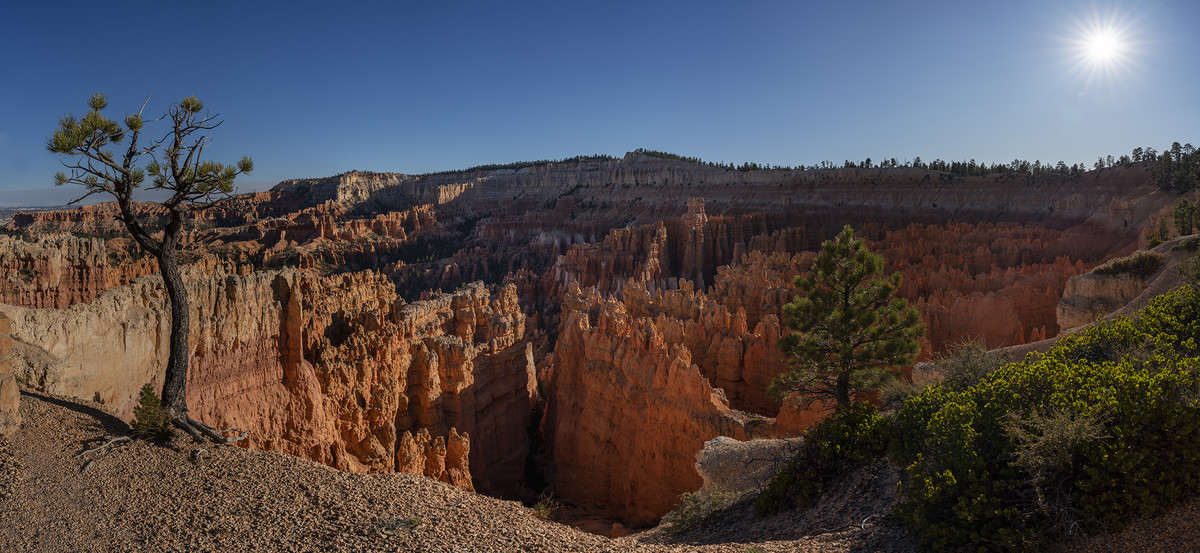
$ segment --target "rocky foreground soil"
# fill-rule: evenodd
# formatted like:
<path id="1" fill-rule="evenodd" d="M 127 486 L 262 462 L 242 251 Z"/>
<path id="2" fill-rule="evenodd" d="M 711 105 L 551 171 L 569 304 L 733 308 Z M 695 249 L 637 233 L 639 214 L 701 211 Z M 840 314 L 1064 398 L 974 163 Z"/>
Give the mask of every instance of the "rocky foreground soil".
<path id="1" fill-rule="evenodd" d="M 886 510 L 893 499 L 895 470 L 882 465 L 867 468 L 835 488 L 814 509 L 755 520 L 747 497 L 697 529 L 679 535 L 661 527 L 623 538 L 609 539 L 536 517 L 533 510 L 516 503 L 467 492 L 429 478 L 405 474 L 362 475 L 346 473 L 299 458 L 268 452 L 215 446 L 178 439 L 169 444 L 134 442 L 114 449 L 86 452 L 129 428 L 95 404 L 26 393 L 22 398 L 23 427 L 6 440 L 0 437 L 0 551 L 413 551 L 420 552 L 595 551 L 799 552 L 870 551 L 914 551 L 915 544 L 893 519 L 863 517 Z M 1137 522 L 1124 533 L 1074 544 L 1070 551 L 1125 551 L 1200 550 L 1200 500 L 1159 519 Z"/>
<path id="2" fill-rule="evenodd" d="M 81 453 L 127 431 L 127 426 L 95 404 L 26 393 L 22 398 L 23 427 L 0 445 L 0 551 L 412 551 L 423 552 L 592 551 L 703 551 L 707 552 L 786 551 L 908 551 L 912 545 L 893 521 L 871 521 L 864 527 L 851 525 L 869 505 L 818 510 L 823 516 L 788 514 L 760 521 L 753 518 L 749 504 L 735 506 L 712 525 L 682 536 L 659 529 L 613 540 L 535 517 L 534 511 L 517 503 L 467 492 L 428 478 L 405 474 L 361 475 L 341 472 L 310 461 L 275 453 L 199 444 L 180 438 L 165 446 L 139 441 L 113 450 Z M 846 490 L 863 492 L 885 480 L 867 477 Z"/>

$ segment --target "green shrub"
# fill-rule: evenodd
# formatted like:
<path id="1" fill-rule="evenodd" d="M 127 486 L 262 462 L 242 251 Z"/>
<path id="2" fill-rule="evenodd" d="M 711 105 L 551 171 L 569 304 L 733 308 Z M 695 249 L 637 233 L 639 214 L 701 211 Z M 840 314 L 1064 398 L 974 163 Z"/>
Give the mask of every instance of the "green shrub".
<path id="1" fill-rule="evenodd" d="M 170 419 L 159 398 L 150 384 L 145 384 L 141 389 L 138 406 L 133 409 L 134 418 L 130 425 L 134 435 L 142 438 L 161 441 L 169 441 L 174 435 L 174 430 Z"/>
<path id="2" fill-rule="evenodd" d="M 1102 275 L 1131 274 L 1140 278 L 1148 277 L 1156 271 L 1163 263 L 1163 254 L 1146 250 L 1140 250 L 1128 256 L 1113 259 L 1095 268 L 1092 272 Z"/>
<path id="3" fill-rule="evenodd" d="M 561 504 L 552 492 L 544 491 L 538 497 L 538 499 L 533 508 L 535 516 L 540 519 L 547 520 L 552 518 L 554 512 L 561 508 Z"/>
<path id="4" fill-rule="evenodd" d="M 709 520 L 717 513 L 730 506 L 738 496 L 734 493 L 717 488 L 706 488 L 695 492 L 685 493 L 680 496 L 680 505 L 665 516 L 662 522 L 671 526 L 669 531 L 677 533 L 697 527 Z"/>
<path id="5" fill-rule="evenodd" d="M 828 485 L 857 467 L 880 458 L 886 451 L 886 424 L 873 405 L 865 402 L 838 405 L 834 413 L 808 430 L 798 453 L 771 481 L 755 502 L 755 511 L 758 516 L 765 516 L 793 508 L 806 509 L 815 503 Z"/>
<path id="6" fill-rule="evenodd" d="M 1118 318 L 1065 338 L 1044 355 L 999 368 L 973 386 L 959 391 L 933 385 L 906 403 L 892 424 L 892 458 L 907 469 L 895 513 L 930 550 L 966 549 L 974 551 L 1026 550 L 1067 534 L 1118 528 L 1133 517 L 1160 513 L 1180 498 L 1200 491 L 1200 357 L 1200 296 L 1194 287 L 1185 286 L 1157 298 L 1135 318 Z"/>

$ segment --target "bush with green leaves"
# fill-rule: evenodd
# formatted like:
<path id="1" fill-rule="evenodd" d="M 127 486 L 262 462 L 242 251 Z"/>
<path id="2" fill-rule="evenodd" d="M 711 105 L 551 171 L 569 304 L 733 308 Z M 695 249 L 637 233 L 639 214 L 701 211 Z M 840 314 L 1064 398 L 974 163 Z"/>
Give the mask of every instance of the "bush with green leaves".
<path id="1" fill-rule="evenodd" d="M 1047 353 L 999 368 L 973 386 L 958 390 L 933 385 L 906 403 L 892 422 L 892 459 L 907 469 L 895 513 L 930 550 L 1024 551 L 1046 541 L 1077 533 L 1116 529 L 1134 517 L 1160 513 L 1177 500 L 1200 491 L 1200 381 L 1200 291 L 1186 285 L 1156 299 L 1134 318 L 1117 318 L 1062 339 Z"/>
<path id="2" fill-rule="evenodd" d="M 859 466 L 878 459 L 883 456 L 887 448 L 887 431 L 885 421 L 872 404 L 865 402 L 839 404 L 834 413 L 808 430 L 798 453 L 772 480 L 756 500 L 755 511 L 758 516 L 765 516 L 793 508 L 806 509 L 816 502 L 826 487 Z"/>
<path id="3" fill-rule="evenodd" d="M 142 438 L 161 441 L 168 441 L 174 436 L 174 430 L 167 412 L 160 399 L 150 384 L 145 384 L 140 391 L 139 404 L 133 409 L 134 418 L 131 424 L 133 434 Z"/>

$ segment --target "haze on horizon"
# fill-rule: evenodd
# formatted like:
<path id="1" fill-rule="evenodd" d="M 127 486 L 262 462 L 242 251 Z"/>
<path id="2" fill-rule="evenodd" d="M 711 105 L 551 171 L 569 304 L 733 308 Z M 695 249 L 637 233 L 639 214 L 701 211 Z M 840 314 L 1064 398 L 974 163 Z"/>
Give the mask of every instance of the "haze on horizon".
<path id="1" fill-rule="evenodd" d="M 110 118 L 136 111 L 151 93 L 146 113 L 155 117 L 184 95 L 196 95 L 225 120 L 205 154 L 222 163 L 252 155 L 257 171 L 238 182 L 240 191 L 264 189 L 283 179 L 326 176 L 352 169 L 421 173 L 480 165 L 601 153 L 617 156 L 640 147 L 724 162 L 792 165 L 871 158 L 975 160 L 994 164 L 1019 159 L 1090 164 L 1099 156 L 1198 140 L 1200 108 L 1193 96 L 1200 83 L 1192 53 L 1200 49 L 1200 4 L 1186 0 L 1114 1 L 1019 1 L 998 3 L 856 1 L 815 5 L 792 2 L 609 2 L 601 8 L 562 2 L 380 3 L 370 7 L 309 2 L 196 5 L 131 2 L 99 12 L 83 2 L 9 3 L 0 14 L 0 147 L 0 205 L 53 205 L 75 198 L 79 191 L 51 186 L 60 162 L 43 147 L 61 114 L 84 112 L 87 97 L 98 91 L 108 94 Z"/>

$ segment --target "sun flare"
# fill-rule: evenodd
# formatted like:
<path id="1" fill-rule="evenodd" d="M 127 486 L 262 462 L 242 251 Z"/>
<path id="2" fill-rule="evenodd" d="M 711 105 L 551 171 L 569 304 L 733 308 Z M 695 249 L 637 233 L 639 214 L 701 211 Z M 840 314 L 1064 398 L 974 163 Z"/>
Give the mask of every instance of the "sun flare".
<path id="1" fill-rule="evenodd" d="M 1071 35 L 1064 40 L 1070 62 L 1075 68 L 1075 74 L 1091 85 L 1103 82 L 1111 83 L 1131 78 L 1139 48 L 1134 21 L 1115 13 L 1103 14 L 1097 13 L 1074 22 Z"/>

